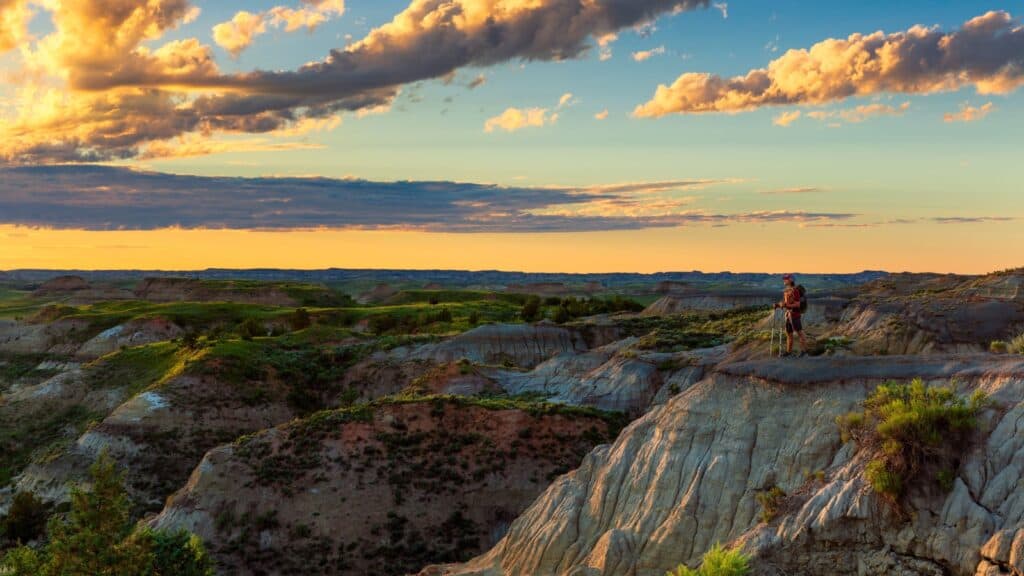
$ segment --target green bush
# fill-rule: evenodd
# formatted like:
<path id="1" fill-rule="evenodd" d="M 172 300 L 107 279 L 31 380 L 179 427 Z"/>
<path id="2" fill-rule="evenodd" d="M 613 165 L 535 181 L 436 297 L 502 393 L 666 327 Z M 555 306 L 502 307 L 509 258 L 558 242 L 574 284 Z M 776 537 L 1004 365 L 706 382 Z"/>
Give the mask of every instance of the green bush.
<path id="1" fill-rule="evenodd" d="M 756 499 L 762 508 L 760 516 L 761 521 L 765 523 L 769 523 L 778 516 L 787 493 L 777 486 L 774 486 L 769 489 L 757 492 Z"/>
<path id="2" fill-rule="evenodd" d="M 1008 344 L 1008 352 L 1015 354 L 1024 354 L 1024 333 L 1012 339 Z"/>
<path id="3" fill-rule="evenodd" d="M 521 316 L 524 321 L 531 322 L 538 320 L 540 316 L 541 299 L 536 296 L 530 296 L 524 304 L 521 310 Z"/>
<path id="4" fill-rule="evenodd" d="M 942 386 L 928 387 L 919 378 L 908 384 L 890 383 L 881 385 L 865 400 L 863 412 L 850 414 L 837 419 L 843 439 L 852 439 L 863 449 L 869 450 L 874 457 L 865 469 L 866 478 L 875 491 L 895 502 L 901 498 L 911 486 L 927 478 L 945 488 L 950 488 L 961 457 L 978 426 L 977 416 L 988 403 L 986 395 L 978 390 L 968 399 L 959 396 L 952 387 Z"/>
<path id="5" fill-rule="evenodd" d="M 308 328 L 312 323 L 312 319 L 308 311 L 304 308 L 298 308 L 289 316 L 289 323 L 292 330 L 297 331 Z"/>
<path id="6" fill-rule="evenodd" d="M 751 571 L 748 557 L 740 551 L 726 549 L 717 543 L 703 556 L 700 568 L 696 570 L 681 565 L 674 571 L 668 572 L 666 576 L 747 576 Z"/>
<path id="7" fill-rule="evenodd" d="M 1009 343 L 1001 340 L 991 341 L 989 348 L 990 352 L 998 354 L 1005 354 L 1009 352 Z"/>

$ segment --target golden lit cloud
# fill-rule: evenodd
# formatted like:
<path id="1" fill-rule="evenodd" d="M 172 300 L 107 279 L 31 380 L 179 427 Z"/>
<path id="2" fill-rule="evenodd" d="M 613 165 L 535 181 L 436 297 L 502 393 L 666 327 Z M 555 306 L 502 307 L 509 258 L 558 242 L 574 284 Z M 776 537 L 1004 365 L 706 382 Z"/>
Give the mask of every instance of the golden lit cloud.
<path id="1" fill-rule="evenodd" d="M 863 122 L 872 117 L 883 116 L 902 116 L 910 107 L 910 102 L 905 102 L 896 107 L 887 104 L 877 103 L 856 106 L 852 108 L 837 110 L 813 110 L 806 113 L 806 117 L 820 121 L 840 120 L 850 123 L 858 123 Z"/>
<path id="2" fill-rule="evenodd" d="M 571 2 L 560 0 L 449 0 L 443 3 L 414 0 L 389 22 L 370 31 L 366 37 L 294 70 L 257 70 L 227 74 L 218 67 L 211 45 L 186 35 L 167 42 L 166 33 L 194 20 L 199 10 L 187 0 L 0 0 L 3 46 L 17 47 L 14 94 L 7 98 L 0 121 L 0 161 L 19 163 L 98 161 L 155 155 L 148 147 L 158 142 L 181 143 L 182 137 L 209 138 L 222 135 L 285 133 L 305 118 L 324 118 L 351 112 L 387 110 L 404 85 L 428 79 L 443 78 L 466 66 L 486 67 L 516 59 L 553 61 L 579 57 L 597 43 L 606 45 L 617 31 L 651 21 L 662 14 L 709 7 L 709 0 L 637 0 L 629 3 Z M 277 7 L 261 13 L 242 13 L 214 29 L 214 41 L 236 55 L 273 26 L 287 30 L 310 29 L 345 10 L 342 0 L 302 0 L 297 7 Z M 47 12 L 53 27 L 39 38 L 25 34 L 26 5 Z M 537 112 L 523 111 L 522 125 L 537 125 Z M 515 111 L 493 126 L 515 126 Z M 558 114 L 543 113 L 541 123 L 554 123 Z"/>
<path id="3" fill-rule="evenodd" d="M 665 54 L 666 50 L 664 46 L 660 46 L 652 49 L 634 52 L 632 54 L 633 60 L 637 62 L 643 62 L 653 57 Z"/>
<path id="4" fill-rule="evenodd" d="M 781 113 L 773 118 L 773 124 L 777 126 L 787 127 L 801 117 L 801 111 L 795 110 Z"/>
<path id="5" fill-rule="evenodd" d="M 607 119 L 609 115 L 609 111 L 606 109 L 600 112 L 599 112 L 594 115 L 594 118 L 599 121 L 602 121 Z"/>
<path id="6" fill-rule="evenodd" d="M 312 31 L 332 17 L 342 15 L 345 10 L 344 0 L 304 0 L 302 8 L 292 8 L 285 6 L 277 6 L 258 14 L 240 10 L 230 21 L 215 25 L 212 30 L 214 41 L 220 46 L 236 57 L 251 45 L 256 37 L 266 32 L 268 25 L 283 29 L 287 32 L 293 32 L 302 29 Z"/>
<path id="7" fill-rule="evenodd" d="M 510 107 L 501 114 L 486 120 L 484 127 L 485 132 L 491 133 L 499 129 L 509 132 L 513 132 L 530 127 L 541 127 L 555 123 L 558 118 L 558 114 L 550 114 L 547 108 L 532 108 L 522 109 Z"/>
<path id="8" fill-rule="evenodd" d="M 214 41 L 220 46 L 236 57 L 243 51 L 250 46 L 256 36 L 262 34 L 266 31 L 266 17 L 261 14 L 255 14 L 245 11 L 239 11 L 231 20 L 214 26 L 212 30 Z"/>
<path id="9" fill-rule="evenodd" d="M 959 111 L 954 113 L 946 113 L 943 120 L 948 123 L 957 122 L 971 122 L 983 119 L 990 113 L 996 109 L 991 101 L 979 107 L 972 106 L 967 103 L 962 104 Z"/>
<path id="10" fill-rule="evenodd" d="M 972 86 L 981 94 L 1007 93 L 1024 84 L 1024 28 L 1005 11 L 992 11 L 967 21 L 959 30 L 947 33 L 933 27 L 914 26 L 905 32 L 854 34 L 845 39 L 828 39 L 813 45 L 810 49 L 790 50 L 763 69 L 752 70 L 743 76 L 728 78 L 706 73 L 685 73 L 671 85 L 660 85 L 651 101 L 637 107 L 633 114 L 638 117 L 658 117 L 670 114 L 744 111 L 767 106 L 790 105 L 814 105 L 843 100 L 849 97 L 888 93 L 929 94 Z"/>
<path id="11" fill-rule="evenodd" d="M 0 0 L 0 55 L 20 45 L 27 33 L 27 26 L 32 14 L 28 6 L 28 0 Z"/>

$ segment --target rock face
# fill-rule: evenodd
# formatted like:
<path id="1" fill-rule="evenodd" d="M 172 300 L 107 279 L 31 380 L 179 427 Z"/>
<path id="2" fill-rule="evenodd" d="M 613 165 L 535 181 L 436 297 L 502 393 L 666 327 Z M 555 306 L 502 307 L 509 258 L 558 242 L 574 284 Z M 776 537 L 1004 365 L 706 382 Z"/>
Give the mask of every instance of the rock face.
<path id="1" fill-rule="evenodd" d="M 582 336 L 573 330 L 551 325 L 495 325 L 482 326 L 439 343 L 420 347 L 410 355 L 414 358 L 432 360 L 436 362 L 450 362 L 466 359 L 476 364 L 503 365 L 531 368 L 561 353 L 584 351 L 587 346 Z"/>
<path id="2" fill-rule="evenodd" d="M 604 420 L 593 416 L 564 413 L 532 414 L 516 409 L 490 409 L 458 401 L 441 399 L 325 413 L 209 451 L 186 485 L 150 524 L 159 528 L 188 528 L 206 539 L 225 573 L 244 575 L 317 573 L 398 575 L 419 569 L 428 559 L 465 557 L 493 545 L 506 532 L 509 523 L 541 492 L 551 477 L 576 466 L 590 447 L 615 433 Z"/>
<path id="3" fill-rule="evenodd" d="M 185 332 L 174 323 L 162 318 L 151 318 L 143 320 L 135 320 L 114 327 L 104 331 L 83 344 L 76 354 L 79 358 L 96 358 L 128 346 L 136 346 L 175 339 Z"/>
<path id="4" fill-rule="evenodd" d="M 835 335 L 851 338 L 854 342 L 854 349 L 859 353 L 918 354 L 983 351 L 995 340 L 1014 338 L 1024 327 L 1024 270 L 1007 273 L 976 277 L 946 276 L 892 275 L 867 285 L 845 310 Z"/>
<path id="5" fill-rule="evenodd" d="M 145 278 L 134 289 L 134 297 L 153 302 L 175 302 L 184 301 L 199 302 L 222 301 L 261 305 L 284 306 L 296 306 L 300 303 L 285 291 L 273 285 L 234 285 L 230 283 L 214 283 L 188 278 Z"/>
<path id="6" fill-rule="evenodd" d="M 577 470 L 558 479 L 512 526 L 507 536 L 491 551 L 463 565 L 435 568 L 425 573 L 475 575 L 613 575 L 660 576 L 682 562 L 694 565 L 715 542 L 738 543 L 754 556 L 760 574 L 988 574 L 1021 558 L 1014 545 L 1024 524 L 1024 436 L 1019 433 L 1024 417 L 1024 361 L 975 357 L 810 359 L 790 362 L 751 362 L 724 366 L 630 425 L 613 445 L 596 448 Z M 870 490 L 863 477 L 863 463 L 851 444 L 841 444 L 834 418 L 857 407 L 878 382 L 914 376 L 986 390 L 1000 407 L 985 413 L 991 435 L 967 454 L 951 494 L 918 494 L 910 521 L 898 517 Z M 796 498 L 791 511 L 769 526 L 760 523 L 756 493 L 776 485 Z"/>

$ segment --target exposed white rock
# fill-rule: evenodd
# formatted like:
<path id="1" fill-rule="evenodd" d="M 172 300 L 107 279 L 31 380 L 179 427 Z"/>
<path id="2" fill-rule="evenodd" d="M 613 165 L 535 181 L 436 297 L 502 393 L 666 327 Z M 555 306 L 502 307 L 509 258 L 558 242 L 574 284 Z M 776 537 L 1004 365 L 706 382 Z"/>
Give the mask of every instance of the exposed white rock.
<path id="1" fill-rule="evenodd" d="M 981 574 L 991 566 L 1010 567 L 1015 534 L 1024 526 L 1024 488 L 1019 467 L 1024 458 L 1024 361 L 989 357 L 934 357 L 926 358 L 858 358 L 728 364 L 630 425 L 613 445 L 594 449 L 579 469 L 558 479 L 512 526 L 508 535 L 490 552 L 466 564 L 444 568 L 443 573 L 470 575 L 599 575 L 660 576 L 680 563 L 695 564 L 714 542 L 738 543 L 755 556 L 761 574 Z M 856 407 L 879 381 L 919 376 L 933 382 L 955 380 L 965 387 L 983 388 L 1005 410 L 992 410 L 986 415 L 993 428 L 986 442 L 968 453 L 952 493 L 922 496 L 913 502 L 915 514 L 905 522 L 873 493 L 862 477 L 863 459 L 840 441 L 834 418 Z M 755 494 L 760 490 L 776 485 L 797 497 L 798 507 L 771 525 L 760 524 Z M 809 473 L 824 471 L 825 481 L 808 480 Z"/>

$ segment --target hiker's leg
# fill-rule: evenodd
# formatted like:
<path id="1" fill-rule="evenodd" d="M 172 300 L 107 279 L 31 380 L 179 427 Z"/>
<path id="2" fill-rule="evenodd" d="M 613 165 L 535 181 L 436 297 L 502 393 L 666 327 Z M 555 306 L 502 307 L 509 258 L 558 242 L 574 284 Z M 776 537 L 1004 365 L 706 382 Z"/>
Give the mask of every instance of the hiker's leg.
<path id="1" fill-rule="evenodd" d="M 808 352 L 808 347 L 804 331 L 798 332 L 801 349 L 804 353 Z"/>
<path id="2" fill-rule="evenodd" d="M 793 335 L 794 329 L 793 323 L 791 319 L 787 317 L 786 322 L 787 351 L 787 354 L 792 352 L 794 341 Z"/>

